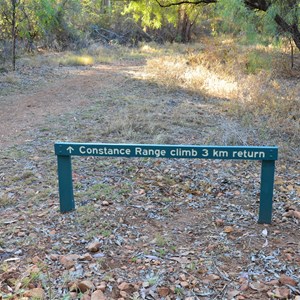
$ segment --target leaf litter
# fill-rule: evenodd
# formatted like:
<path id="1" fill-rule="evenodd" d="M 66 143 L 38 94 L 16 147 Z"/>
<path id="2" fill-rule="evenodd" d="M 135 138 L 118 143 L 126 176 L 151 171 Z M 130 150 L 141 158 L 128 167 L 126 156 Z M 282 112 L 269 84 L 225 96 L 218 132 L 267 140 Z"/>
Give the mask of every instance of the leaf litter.
<path id="1" fill-rule="evenodd" d="M 16 128 L 16 136 L 9 131 L 1 143 L 0 240 L 0 299 L 240 299 L 296 299 L 300 296 L 299 195 L 299 168 L 297 160 L 289 164 L 283 159 L 277 163 L 272 225 L 257 225 L 260 179 L 260 164 L 252 162 L 165 159 L 73 158 L 73 178 L 77 211 L 60 215 L 57 185 L 56 162 L 53 149 L 54 141 L 109 142 L 197 144 L 226 143 L 231 137 L 229 131 L 222 135 L 227 119 L 210 100 L 183 90 L 169 90 L 130 76 L 140 68 L 130 65 L 112 65 L 107 68 L 77 69 L 68 75 L 64 72 L 60 83 L 52 79 L 51 88 L 43 86 L 39 88 L 36 100 L 30 91 L 23 93 L 20 97 L 35 104 L 44 92 L 47 100 L 56 84 L 65 84 L 67 88 L 58 90 L 48 116 L 43 116 L 43 109 L 30 111 L 34 117 L 33 123 L 23 131 Z M 79 86 L 81 96 L 62 104 L 66 91 Z M 245 127 L 239 126 L 240 131 L 234 139 L 244 144 L 251 136 Z M 17 122 L 17 115 L 21 113 L 16 109 L 16 117 L 11 123 Z M 80 84 L 83 75 L 87 86 Z M 199 115 L 183 115 L 188 111 Z M 234 121 L 228 120 L 229 128 Z M 110 75 L 105 80 L 105 71 Z"/>

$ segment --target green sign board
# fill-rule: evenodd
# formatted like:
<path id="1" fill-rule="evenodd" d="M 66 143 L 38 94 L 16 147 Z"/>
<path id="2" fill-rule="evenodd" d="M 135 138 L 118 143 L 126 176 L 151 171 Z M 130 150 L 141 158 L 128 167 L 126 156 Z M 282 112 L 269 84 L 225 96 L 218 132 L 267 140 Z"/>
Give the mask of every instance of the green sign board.
<path id="1" fill-rule="evenodd" d="M 140 144 L 113 144 L 91 143 L 67 143 L 59 142 L 55 144 L 55 153 L 58 159 L 58 169 L 60 202 L 60 208 L 61 212 L 67 212 L 75 209 L 72 178 L 71 156 L 92 156 L 115 157 L 140 157 L 163 158 L 210 159 L 217 159 L 256 160 L 262 161 L 260 202 L 259 223 L 271 223 L 273 190 L 275 169 L 275 161 L 278 157 L 278 147 L 229 146 L 210 146 L 188 145 L 162 145 Z"/>

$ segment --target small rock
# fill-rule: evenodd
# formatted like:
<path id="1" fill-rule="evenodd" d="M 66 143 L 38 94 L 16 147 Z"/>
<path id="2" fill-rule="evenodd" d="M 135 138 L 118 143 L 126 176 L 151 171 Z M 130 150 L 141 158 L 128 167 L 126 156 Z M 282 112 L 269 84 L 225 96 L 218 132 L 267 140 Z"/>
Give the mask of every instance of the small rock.
<path id="1" fill-rule="evenodd" d="M 79 259 L 85 261 L 92 261 L 93 259 L 94 258 L 90 255 L 92 254 L 86 253 L 82 255 Z"/>
<path id="2" fill-rule="evenodd" d="M 295 210 L 290 210 L 282 215 L 284 216 L 282 217 L 294 217 L 300 219 L 300 212 Z"/>
<path id="3" fill-rule="evenodd" d="M 268 232 L 266 228 L 262 231 L 262 234 L 261 232 L 262 236 L 267 237 L 268 236 Z"/>
<path id="4" fill-rule="evenodd" d="M 129 289 L 130 288 L 130 284 L 126 282 L 123 282 L 119 285 L 118 286 L 119 290 L 124 291 Z"/>
<path id="5" fill-rule="evenodd" d="M 79 290 L 83 293 L 84 293 L 89 290 L 93 290 L 95 287 L 93 283 L 94 282 L 88 281 L 90 280 L 86 280 L 79 282 L 77 285 Z"/>
<path id="6" fill-rule="evenodd" d="M 101 244 L 100 242 L 96 241 L 91 243 L 88 245 L 87 245 L 86 249 L 90 252 L 95 252 L 99 251 Z"/>
<path id="7" fill-rule="evenodd" d="M 216 219 L 215 222 L 216 226 L 220 227 L 224 225 L 224 220 L 220 219 Z"/>
<path id="8" fill-rule="evenodd" d="M 239 294 L 240 294 L 240 291 L 236 290 L 232 290 L 228 291 L 228 295 L 227 293 L 229 299 L 233 299 L 234 298 Z"/>
<path id="9" fill-rule="evenodd" d="M 167 287 L 161 287 L 157 288 L 157 291 L 160 297 L 165 297 L 170 293 L 170 289 Z"/>
<path id="10" fill-rule="evenodd" d="M 91 300 L 91 296 L 87 294 L 86 294 L 82 295 L 83 296 L 79 299 L 84 300 Z"/>
<path id="11" fill-rule="evenodd" d="M 103 201 L 102 202 L 102 206 L 109 206 L 109 202 L 105 200 Z"/>
<path id="12" fill-rule="evenodd" d="M 96 258 L 101 258 L 105 257 L 105 254 L 103 253 L 97 252 L 99 253 L 94 254 L 93 257 Z"/>
<path id="13" fill-rule="evenodd" d="M 284 285 L 287 285 L 296 286 L 297 284 L 296 280 L 295 280 L 292 278 L 284 274 L 282 274 L 279 279 L 279 282 Z"/>
<path id="14" fill-rule="evenodd" d="M 67 255 L 68 258 L 75 261 L 79 259 L 80 257 L 80 255 L 74 254 L 71 254 Z"/>
<path id="15" fill-rule="evenodd" d="M 97 289 L 102 291 L 103 293 L 105 290 L 107 285 L 106 282 L 101 282 L 100 285 L 97 286 Z"/>
<path id="16" fill-rule="evenodd" d="M 117 284 L 121 284 L 123 282 L 123 278 L 117 278 Z"/>
<path id="17" fill-rule="evenodd" d="M 181 283 L 180 281 L 180 285 L 184 288 L 188 288 L 189 287 L 189 283 L 186 281 L 182 281 Z"/>
<path id="18" fill-rule="evenodd" d="M 180 274 L 179 276 L 179 280 L 182 281 L 186 281 L 186 275 L 184 274 Z"/>
<path id="19" fill-rule="evenodd" d="M 270 290 L 268 289 L 270 288 L 266 285 L 262 283 L 257 281 L 258 282 L 253 282 L 249 284 L 249 285 L 251 289 L 261 292 Z"/>
<path id="20" fill-rule="evenodd" d="M 232 233 L 234 230 L 235 229 L 231 226 L 225 226 L 223 231 L 226 233 Z"/>
<path id="21" fill-rule="evenodd" d="M 220 279 L 220 276 L 213 274 L 208 274 L 210 275 L 206 276 L 206 279 L 210 281 L 215 281 Z"/>
<path id="22" fill-rule="evenodd" d="M 273 292 L 275 297 L 279 299 L 288 299 L 290 295 L 290 290 L 287 288 L 283 287 L 280 287 L 276 288 Z"/>
<path id="23" fill-rule="evenodd" d="M 240 287 L 240 291 L 245 291 L 249 288 L 249 284 L 248 281 L 246 281 L 243 283 L 242 284 Z"/>
<path id="24" fill-rule="evenodd" d="M 43 289 L 41 288 L 34 288 L 24 293 L 24 296 L 27 297 L 38 299 L 40 300 L 45 299 L 45 293 Z"/>
<path id="25" fill-rule="evenodd" d="M 91 296 L 91 300 L 106 300 L 106 298 L 101 290 L 97 290 L 93 292 Z"/>
<path id="26" fill-rule="evenodd" d="M 53 261 L 57 261 L 59 259 L 59 255 L 55 254 L 51 254 L 50 257 L 51 260 Z"/>
<path id="27" fill-rule="evenodd" d="M 71 269 L 75 264 L 74 260 L 67 256 L 61 256 L 60 259 L 60 263 L 67 269 Z"/>
<path id="28" fill-rule="evenodd" d="M 293 259 L 292 255 L 289 253 L 285 253 L 285 256 L 288 261 L 292 261 Z"/>
<path id="29" fill-rule="evenodd" d="M 30 260 L 35 264 L 37 264 L 43 261 L 36 255 L 37 256 L 35 256 Z"/>
<path id="30" fill-rule="evenodd" d="M 276 279 L 269 281 L 264 284 L 266 284 L 275 287 L 273 286 L 277 286 L 279 283 L 280 282 Z"/>
<path id="31" fill-rule="evenodd" d="M 129 298 L 128 297 L 128 295 L 126 291 L 120 291 L 120 296 L 125 299 Z"/>

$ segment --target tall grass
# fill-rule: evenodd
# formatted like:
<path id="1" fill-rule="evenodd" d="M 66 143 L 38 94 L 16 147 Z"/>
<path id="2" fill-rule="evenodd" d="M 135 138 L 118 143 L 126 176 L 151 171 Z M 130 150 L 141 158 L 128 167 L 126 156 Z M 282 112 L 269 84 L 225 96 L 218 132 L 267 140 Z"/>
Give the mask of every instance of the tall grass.
<path id="1" fill-rule="evenodd" d="M 168 89 L 184 89 L 196 94 L 204 95 L 209 102 L 220 98 L 215 107 L 215 112 L 228 116 L 238 121 L 243 126 L 254 128 L 257 136 L 252 139 L 255 143 L 270 144 L 276 143 L 281 146 L 282 152 L 295 156 L 295 149 L 300 148 L 300 126 L 299 122 L 300 92 L 299 80 L 300 76 L 300 53 L 295 53 L 295 69 L 290 69 L 290 58 L 287 49 L 262 46 L 246 46 L 231 38 L 206 39 L 201 42 L 188 45 L 174 44 L 157 45 L 152 43 L 148 44 L 142 44 L 139 48 L 131 49 L 118 46 L 108 48 L 103 46 L 95 45 L 84 51 L 79 55 L 75 56 L 68 53 L 64 55 L 63 60 L 67 65 L 84 65 L 92 63 L 113 63 L 124 60 L 130 60 L 134 61 L 145 60 L 146 64 L 142 76 L 144 80 L 151 81 Z M 134 135 L 135 130 L 133 126 L 129 132 Z M 186 121 L 176 117 L 177 122 Z M 149 125 L 149 132 L 155 130 Z M 118 128 L 107 128 L 112 131 Z M 123 127 L 122 122 L 117 126 Z M 189 116 L 194 115 L 189 112 Z"/>
<path id="2" fill-rule="evenodd" d="M 266 144 L 275 143 L 281 146 L 282 152 L 295 156 L 295 150 L 300 148 L 300 86 L 299 82 L 300 74 L 300 54 L 296 52 L 295 59 L 296 63 L 294 70 L 290 68 L 290 55 L 283 49 L 259 46 L 242 46 L 232 39 L 220 41 L 207 39 L 204 43 L 185 46 L 169 45 L 164 54 L 148 59 L 145 71 L 149 79 L 171 89 L 183 88 L 192 92 L 204 94 L 210 99 L 218 98 L 228 100 L 219 102 L 215 109 L 221 113 L 240 121 L 243 126 L 250 126 L 256 129 L 257 136 L 254 140 Z"/>
<path id="3" fill-rule="evenodd" d="M 87 66 L 99 63 L 119 63 L 123 61 L 131 61 L 135 63 L 146 62 L 143 70 L 139 72 L 139 80 L 146 80 L 171 90 L 183 89 L 191 93 L 201 95 L 201 99 L 214 105 L 214 112 L 237 121 L 243 126 L 253 128 L 256 135 L 252 143 L 273 144 L 278 144 L 285 153 L 294 157 L 300 146 L 300 86 L 299 82 L 300 74 L 300 52 L 295 53 L 295 65 L 292 70 L 289 49 L 260 46 L 244 46 L 234 38 L 213 38 L 208 38 L 198 43 L 186 45 L 180 44 L 170 44 L 158 45 L 153 43 L 141 44 L 139 48 L 127 48 L 116 45 L 112 46 L 93 45 L 89 48 L 76 53 L 66 52 L 49 56 L 49 63 L 55 65 L 59 64 L 69 66 Z M 174 110 L 174 124 L 191 123 L 198 127 L 198 112 L 179 104 L 178 111 Z M 129 115 L 128 120 L 135 120 L 128 131 L 129 135 L 134 136 L 138 130 L 135 124 L 139 124 L 139 118 L 137 113 L 135 116 Z M 121 118 L 119 123 L 107 128 L 108 133 L 122 131 L 125 121 Z M 159 130 L 152 123 L 150 116 L 144 129 L 150 135 Z M 44 60 L 34 59 L 34 65 L 45 64 Z M 9 78 L 9 74 L 4 76 L 7 82 L 14 81 L 14 77 Z"/>

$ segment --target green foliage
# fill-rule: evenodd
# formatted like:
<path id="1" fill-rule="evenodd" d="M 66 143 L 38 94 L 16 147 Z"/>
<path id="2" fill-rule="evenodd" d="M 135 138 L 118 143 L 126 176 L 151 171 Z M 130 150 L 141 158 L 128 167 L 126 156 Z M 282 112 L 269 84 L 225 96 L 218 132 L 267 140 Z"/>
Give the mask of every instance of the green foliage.
<path id="1" fill-rule="evenodd" d="M 174 22 L 174 15 L 172 15 L 174 10 L 170 11 L 168 8 L 165 12 L 160 8 L 158 4 L 150 0 L 143 0 L 139 1 L 130 1 L 128 5 L 124 9 L 124 14 L 131 14 L 136 22 L 140 22 L 142 26 L 159 29 L 162 25 L 164 16 L 169 22 Z"/>
<path id="2" fill-rule="evenodd" d="M 257 32 L 255 16 L 254 12 L 249 9 L 245 5 L 243 0 L 231 0 L 233 1 L 220 0 L 216 6 L 216 14 L 221 17 L 223 21 L 220 29 L 226 31 L 224 32 L 229 32 L 237 34 L 241 32 L 245 33 L 249 40 L 253 40 L 256 32 Z"/>
<path id="3" fill-rule="evenodd" d="M 222 18 L 221 26 L 217 30 L 217 32 L 223 31 L 237 34 L 244 34 L 246 37 L 248 42 L 266 41 L 270 42 L 270 40 L 274 38 L 278 39 L 279 33 L 282 34 L 282 27 L 281 30 L 275 21 L 275 17 L 279 16 L 288 24 L 299 24 L 299 13 L 300 15 L 299 5 L 289 4 L 284 1 L 279 1 L 275 0 L 271 1 L 266 11 L 256 10 L 251 9 L 245 5 L 245 0 L 235 0 L 229 1 L 223 0 L 219 0 L 216 6 L 216 15 Z M 283 33 L 288 34 L 288 31 Z"/>
<path id="4" fill-rule="evenodd" d="M 162 8 L 155 0 L 126 1 L 112 0 L 28 0 L 24 1 L 16 1 L 16 37 L 19 45 L 21 40 L 28 50 L 32 51 L 40 41 L 40 45 L 62 49 L 69 48 L 73 49 L 87 45 L 90 38 L 101 39 L 102 32 L 98 32 L 100 27 L 115 32 L 120 36 L 132 33 L 138 35 L 131 38 L 131 44 L 137 44 L 141 35 L 145 32 L 144 38 L 149 35 L 156 36 L 161 41 L 170 41 L 185 42 L 190 41 L 192 29 L 198 29 L 194 32 L 202 33 L 197 26 L 203 23 L 206 28 L 211 24 L 214 35 L 229 33 L 243 36 L 247 42 L 264 42 L 269 43 L 275 37 L 277 41 L 279 34 L 284 33 L 296 40 L 290 29 L 294 25 L 299 27 L 299 19 L 300 9 L 298 0 L 283 1 L 277 0 L 271 0 L 267 2 L 267 11 L 251 9 L 245 5 L 246 0 L 218 0 L 215 5 L 198 5 L 188 4 L 176 5 Z M 12 32 L 13 0 L 0 0 L 0 44 L 5 42 L 8 49 L 12 38 Z M 279 26 L 275 21 L 275 16 L 280 16 L 287 25 L 285 29 L 279 30 Z M 2 62 L 10 52 L 0 49 L 0 58 Z M 160 0 L 161 4 L 166 4 L 177 1 Z M 110 38 L 108 33 L 108 38 L 103 40 L 109 42 Z M 257 3 L 252 0 L 247 3 Z"/>
<path id="5" fill-rule="evenodd" d="M 161 29 L 161 31 L 165 30 L 170 39 L 179 42 L 186 42 L 190 40 L 191 28 L 200 23 L 203 19 L 207 18 L 207 14 L 208 9 L 200 5 L 196 6 L 191 4 L 178 5 L 161 8 L 155 0 L 142 0 L 140 1 L 130 1 L 128 5 L 124 9 L 124 14 L 128 14 L 132 16 L 135 22 L 139 23 L 145 30 L 149 29 L 156 30 Z"/>
<path id="6" fill-rule="evenodd" d="M 248 60 L 246 64 L 246 72 L 249 74 L 257 74 L 261 71 L 264 70 L 268 70 L 270 69 L 272 64 L 271 57 L 268 55 L 264 53 L 261 53 L 257 51 L 253 51 L 248 54 Z"/>
<path id="7" fill-rule="evenodd" d="M 51 0 L 32 0 L 25 5 L 25 2 L 20 9 L 22 10 L 23 18 L 24 21 L 21 23 L 20 36 L 28 36 L 31 31 L 40 37 L 45 36 L 47 32 L 52 31 L 57 24 L 56 13 L 57 13 L 56 9 L 56 5 L 55 1 Z"/>
<path id="8" fill-rule="evenodd" d="M 10 36 L 11 32 L 10 27 L 12 22 L 12 18 L 10 14 L 11 10 L 11 5 L 10 1 L 4 0 L 0 0 L 0 39 L 3 38 L 7 38 Z"/>
<path id="9" fill-rule="evenodd" d="M 262 27 L 262 31 L 267 35 L 271 36 L 275 36 L 277 33 L 277 26 L 274 20 L 275 16 L 279 13 L 278 9 L 279 8 L 273 5 L 267 10 L 267 12 L 263 14 L 262 14 L 261 18 L 262 22 L 261 21 Z"/>

